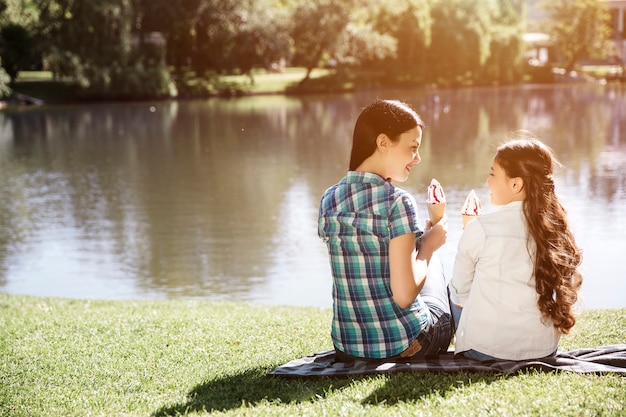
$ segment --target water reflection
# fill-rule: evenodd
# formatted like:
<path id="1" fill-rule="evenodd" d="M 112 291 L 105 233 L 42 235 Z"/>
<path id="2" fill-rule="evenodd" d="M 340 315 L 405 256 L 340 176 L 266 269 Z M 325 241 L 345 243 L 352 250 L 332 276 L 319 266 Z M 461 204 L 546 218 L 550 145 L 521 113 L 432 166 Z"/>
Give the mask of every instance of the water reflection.
<path id="1" fill-rule="evenodd" d="M 585 305 L 591 308 L 626 307 L 626 283 L 620 279 L 619 256 L 623 256 L 626 245 L 622 238 L 626 223 L 621 213 L 626 207 L 626 90 L 619 86 L 568 86 L 492 88 L 432 91 L 376 91 L 342 96 L 272 97 L 41 108 L 0 114 L 0 288 L 4 292 L 96 298 L 146 298 L 207 297 L 298 305 L 329 306 L 331 281 L 325 249 L 316 234 L 317 205 L 323 190 L 344 175 L 354 119 L 362 107 L 377 97 L 397 97 L 417 107 L 427 123 L 422 153 L 423 162 L 404 186 L 423 201 L 426 186 L 434 176 L 444 185 L 449 201 L 451 223 L 449 243 L 441 252 L 449 271 L 461 228 L 461 218 L 455 215 L 471 187 L 476 190 L 488 209 L 488 192 L 484 184 L 495 146 L 512 131 L 522 128 L 538 133 L 555 150 L 564 167 L 558 172 L 557 187 L 567 206 L 578 238 L 585 251 Z"/>

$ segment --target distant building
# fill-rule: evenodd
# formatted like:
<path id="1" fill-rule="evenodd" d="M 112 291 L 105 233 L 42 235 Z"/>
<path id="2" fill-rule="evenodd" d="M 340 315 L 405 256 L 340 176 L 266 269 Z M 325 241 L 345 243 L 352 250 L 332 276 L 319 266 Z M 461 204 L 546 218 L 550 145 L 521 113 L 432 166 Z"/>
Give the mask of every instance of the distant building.
<path id="1" fill-rule="evenodd" d="M 527 24 L 527 33 L 524 34 L 523 39 L 526 45 L 526 51 L 525 56 L 526 62 L 533 66 L 542 66 L 547 64 L 550 59 L 550 38 L 548 34 L 540 32 L 541 24 L 545 17 L 544 13 L 539 6 L 540 0 L 527 0 L 527 14 L 526 18 Z"/>
<path id="2" fill-rule="evenodd" d="M 526 45 L 526 49 L 525 58 L 530 65 L 537 66 L 548 64 L 549 60 L 550 38 L 548 34 L 536 32 L 528 32 L 523 35 L 523 39 Z"/>

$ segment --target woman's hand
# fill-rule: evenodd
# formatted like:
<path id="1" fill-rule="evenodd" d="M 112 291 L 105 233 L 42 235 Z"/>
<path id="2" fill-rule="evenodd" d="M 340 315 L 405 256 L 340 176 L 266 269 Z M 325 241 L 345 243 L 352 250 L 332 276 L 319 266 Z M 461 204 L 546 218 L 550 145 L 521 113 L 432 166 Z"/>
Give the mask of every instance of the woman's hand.
<path id="1" fill-rule="evenodd" d="M 418 253 L 418 259 L 424 259 L 429 260 L 433 253 L 446 243 L 447 239 L 448 223 L 448 219 L 447 214 L 445 214 L 440 221 L 433 225 L 430 220 L 426 220 L 426 228 L 421 240 L 420 249 Z"/>

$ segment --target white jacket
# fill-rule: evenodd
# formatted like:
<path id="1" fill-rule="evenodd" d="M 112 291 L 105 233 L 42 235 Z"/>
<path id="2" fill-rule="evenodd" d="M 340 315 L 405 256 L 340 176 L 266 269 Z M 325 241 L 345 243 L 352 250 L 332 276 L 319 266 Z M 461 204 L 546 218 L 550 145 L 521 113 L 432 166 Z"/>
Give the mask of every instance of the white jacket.
<path id="1" fill-rule="evenodd" d="M 455 352 L 458 353 L 472 349 L 500 359 L 519 360 L 546 357 L 556 350 L 560 339 L 560 332 L 553 326 L 552 321 L 543 318 L 537 304 L 538 296 L 536 292 L 533 271 L 534 244 L 527 245 L 527 233 L 521 202 L 512 202 L 491 213 L 480 216 L 466 226 L 459 243 L 452 276 L 452 301 L 464 308 L 456 334 Z"/>

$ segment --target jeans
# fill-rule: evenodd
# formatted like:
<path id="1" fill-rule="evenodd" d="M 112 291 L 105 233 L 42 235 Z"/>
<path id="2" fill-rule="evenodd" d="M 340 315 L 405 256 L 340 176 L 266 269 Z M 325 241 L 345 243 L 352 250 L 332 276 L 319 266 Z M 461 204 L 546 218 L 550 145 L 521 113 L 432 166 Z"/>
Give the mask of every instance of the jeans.
<path id="1" fill-rule="evenodd" d="M 468 358 L 480 361 L 485 361 L 496 360 L 498 359 L 494 357 L 480 352 L 472 349 L 470 349 L 470 350 L 462 352 L 462 355 Z"/>
<path id="2" fill-rule="evenodd" d="M 443 264 L 437 254 L 438 253 L 434 253 L 429 263 L 427 276 L 423 287 L 420 293 L 420 296 L 430 312 L 430 324 L 426 331 L 422 332 L 424 341 L 422 344 L 422 349 L 411 357 L 420 357 L 436 355 L 447 351 L 454 333 L 448 284 L 443 269 Z"/>
<path id="3" fill-rule="evenodd" d="M 462 307 L 459 307 L 451 303 L 451 311 L 453 318 L 454 322 L 454 326 L 455 334 L 458 329 L 459 324 L 462 311 Z"/>

